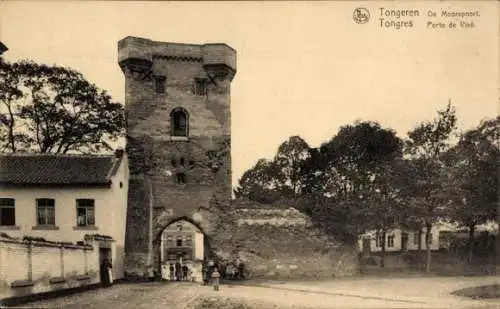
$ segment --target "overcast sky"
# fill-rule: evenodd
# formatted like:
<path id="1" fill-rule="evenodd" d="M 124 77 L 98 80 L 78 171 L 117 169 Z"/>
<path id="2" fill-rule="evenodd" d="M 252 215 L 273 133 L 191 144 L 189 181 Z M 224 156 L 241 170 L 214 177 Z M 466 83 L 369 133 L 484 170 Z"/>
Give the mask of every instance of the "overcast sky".
<path id="1" fill-rule="evenodd" d="M 377 121 L 383 126 L 395 129 L 402 138 L 417 122 L 433 119 L 438 108 L 443 108 L 450 98 L 457 109 L 460 128 L 467 129 L 478 124 L 484 117 L 493 117 L 499 113 L 499 61 L 498 40 L 499 2 L 414 2 L 395 4 L 391 2 L 282 2 L 270 3 L 254 2 L 212 3 L 140 2 L 37 2 L 1 1 L 0 6 L 0 40 L 10 48 L 4 57 L 10 61 L 29 59 L 42 63 L 69 66 L 83 73 L 88 80 L 109 91 L 115 99 L 124 102 L 124 77 L 117 63 L 117 41 L 126 36 L 138 36 L 160 41 L 195 43 L 225 42 L 238 51 L 238 71 L 232 86 L 232 149 L 234 182 L 260 158 L 271 158 L 280 143 L 292 135 L 300 135 L 312 146 L 318 146 L 335 135 L 339 127 L 359 119 Z M 432 8 L 440 14 L 440 8 L 455 10 L 473 9 L 480 11 L 480 17 L 474 19 L 475 29 L 426 29 L 427 11 Z M 380 28 L 379 7 L 420 9 L 421 16 L 412 19 L 414 27 L 398 30 Z M 353 22 L 353 9 L 360 6 L 365 7 L 371 12 L 371 21 L 362 25 Z"/>

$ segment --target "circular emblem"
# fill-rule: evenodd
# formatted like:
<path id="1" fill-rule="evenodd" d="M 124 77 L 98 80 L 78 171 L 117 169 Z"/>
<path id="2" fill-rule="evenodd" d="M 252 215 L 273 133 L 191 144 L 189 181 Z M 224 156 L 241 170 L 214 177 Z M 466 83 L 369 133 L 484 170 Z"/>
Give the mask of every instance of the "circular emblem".
<path id="1" fill-rule="evenodd" d="M 364 24 L 368 22 L 370 18 L 370 15 L 369 11 L 365 8 L 356 8 L 353 13 L 353 19 L 356 23 L 360 24 Z"/>

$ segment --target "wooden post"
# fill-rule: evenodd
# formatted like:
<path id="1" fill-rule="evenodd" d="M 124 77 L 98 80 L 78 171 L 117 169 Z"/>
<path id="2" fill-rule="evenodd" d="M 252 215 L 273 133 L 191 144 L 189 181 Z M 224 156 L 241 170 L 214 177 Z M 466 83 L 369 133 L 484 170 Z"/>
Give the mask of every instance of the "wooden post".
<path id="1" fill-rule="evenodd" d="M 60 259 L 61 273 L 61 277 L 63 278 L 65 277 L 64 266 L 64 248 L 62 243 L 60 246 Z"/>
<path id="2" fill-rule="evenodd" d="M 87 248 L 84 248 L 84 264 L 85 270 L 84 268 L 85 274 L 86 275 L 88 275 L 88 263 Z"/>
<path id="3" fill-rule="evenodd" d="M 27 247 L 28 263 L 28 281 L 32 281 L 32 269 L 33 265 L 32 260 L 32 241 L 30 240 L 29 239 Z"/>

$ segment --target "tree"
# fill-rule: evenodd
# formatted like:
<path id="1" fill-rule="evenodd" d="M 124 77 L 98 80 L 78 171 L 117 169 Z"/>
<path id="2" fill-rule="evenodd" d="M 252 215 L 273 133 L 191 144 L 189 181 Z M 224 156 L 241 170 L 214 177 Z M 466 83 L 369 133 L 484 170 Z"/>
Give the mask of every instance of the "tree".
<path id="1" fill-rule="evenodd" d="M 476 226 L 495 219 L 497 211 L 498 197 L 498 162 L 500 162 L 500 150 L 494 143 L 494 136 L 500 136 L 498 122 L 489 120 L 474 129 L 470 130 L 463 134 L 458 144 L 447 152 L 446 161 L 447 176 L 445 185 L 450 201 L 449 219 L 461 226 L 467 227 L 469 232 L 468 259 L 471 264 L 473 259 L 474 237 Z"/>
<path id="2" fill-rule="evenodd" d="M 279 179 L 280 175 L 278 169 L 274 163 L 265 159 L 259 159 L 255 166 L 245 172 L 242 176 L 237 187 L 234 191 L 236 198 L 247 198 L 254 201 L 266 204 L 271 204 L 280 199 L 279 185 L 282 181 Z"/>
<path id="3" fill-rule="evenodd" d="M 442 179 L 443 165 L 441 161 L 442 154 L 446 152 L 450 147 L 450 139 L 456 128 L 456 122 L 457 120 L 454 107 L 449 103 L 444 110 L 438 110 L 438 117 L 431 121 L 421 123 L 408 133 L 408 139 L 406 142 L 406 153 L 413 160 L 414 168 L 413 182 L 414 194 L 411 198 L 413 204 L 418 210 L 422 217 L 426 230 L 426 272 L 430 272 L 431 254 L 430 241 L 431 233 L 431 229 L 438 219 L 442 217 L 444 204 L 443 197 Z"/>
<path id="4" fill-rule="evenodd" d="M 114 102 L 107 93 L 86 80 L 81 73 L 71 69 L 57 66 L 49 66 L 28 61 L 23 61 L 14 63 L 0 62 L 0 101 L 2 105 L 0 109 L 0 146 L 2 152 L 32 151 L 46 153 L 89 152 L 97 152 L 103 149 L 111 149 L 108 142 L 116 140 L 123 133 L 124 125 L 124 116 L 123 107 L 120 103 Z"/>
<path id="5" fill-rule="evenodd" d="M 392 130 L 381 128 L 379 124 L 374 122 L 359 122 L 352 125 L 348 125 L 341 128 L 336 136 L 320 147 L 319 155 L 315 155 L 310 158 L 317 160 L 316 164 L 311 163 L 307 166 L 316 166 L 312 171 L 317 181 L 322 184 L 313 186 L 320 202 L 318 202 L 313 212 L 313 220 L 320 222 L 329 231 L 337 234 L 342 234 L 345 240 L 355 245 L 359 235 L 371 229 L 376 229 L 386 231 L 394 225 L 395 212 L 393 212 L 395 199 L 393 183 L 389 176 L 392 166 L 396 159 L 401 157 L 402 142 Z"/>
<path id="6" fill-rule="evenodd" d="M 279 180 L 280 191 L 285 193 L 286 192 L 291 196 L 296 196 L 302 193 L 306 183 L 304 177 L 307 174 L 304 170 L 306 161 L 310 156 L 310 146 L 299 136 L 291 136 L 289 139 L 280 145 L 274 158 L 274 164 L 277 170 L 281 175 L 276 179 Z"/>

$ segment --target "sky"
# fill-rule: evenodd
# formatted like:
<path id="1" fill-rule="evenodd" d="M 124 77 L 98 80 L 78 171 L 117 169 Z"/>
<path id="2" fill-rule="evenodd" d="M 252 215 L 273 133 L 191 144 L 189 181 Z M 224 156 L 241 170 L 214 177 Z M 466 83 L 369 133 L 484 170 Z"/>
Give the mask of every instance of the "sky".
<path id="1" fill-rule="evenodd" d="M 111 94 L 116 101 L 124 102 L 124 77 L 117 63 L 117 42 L 127 36 L 137 36 L 159 41 L 203 44 L 217 42 L 227 43 L 238 52 L 238 70 L 231 89 L 233 184 L 260 158 L 272 158 L 280 144 L 293 135 L 299 135 L 314 148 L 332 138 L 341 126 L 360 120 L 378 121 L 383 127 L 394 129 L 401 138 L 419 122 L 432 119 L 450 100 L 456 106 L 459 129 L 465 130 L 476 126 L 482 119 L 499 115 L 499 3 L 495 1 L 425 2 L 339 1 L 319 2 L 185 2 L 25 1 L 0 1 L 0 39 L 9 49 L 3 56 L 8 61 L 29 59 L 42 63 L 66 66 L 80 71 L 86 78 Z M 398 18 L 381 16 L 381 8 L 419 10 L 419 16 Z M 367 8 L 371 19 L 365 24 L 354 23 L 354 10 L 359 7 Z M 480 16 L 447 18 L 441 16 L 441 10 L 461 12 L 478 11 Z M 402 22 L 413 27 L 382 27 L 380 18 L 392 25 Z M 474 28 L 461 28 L 460 21 L 473 22 Z M 429 20 L 434 24 L 443 23 L 446 27 L 429 27 Z M 448 28 L 449 22 L 455 22 L 456 28 Z M 437 17 L 429 17 L 429 11 L 436 12 Z"/>

